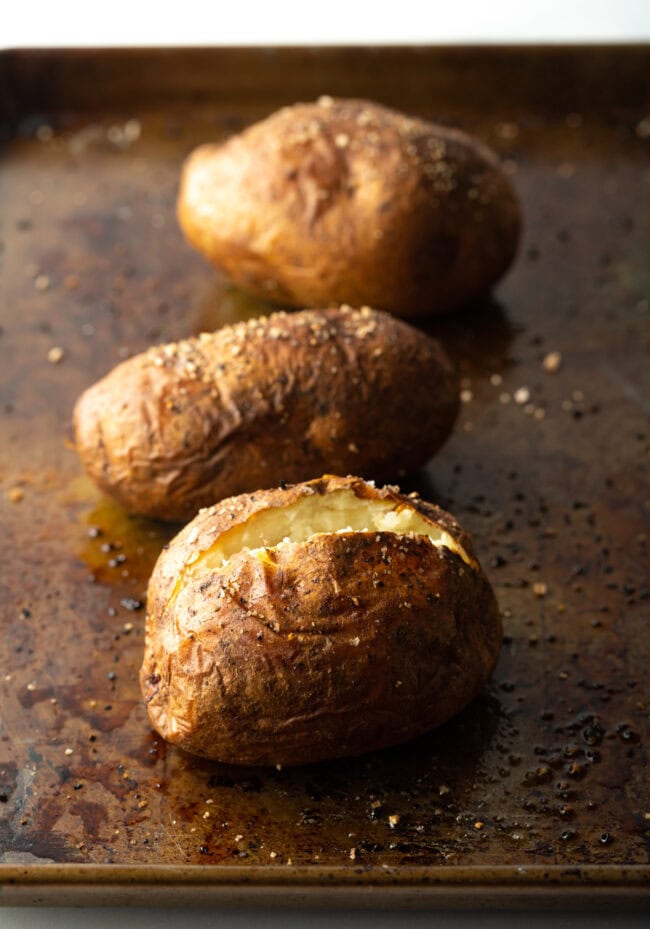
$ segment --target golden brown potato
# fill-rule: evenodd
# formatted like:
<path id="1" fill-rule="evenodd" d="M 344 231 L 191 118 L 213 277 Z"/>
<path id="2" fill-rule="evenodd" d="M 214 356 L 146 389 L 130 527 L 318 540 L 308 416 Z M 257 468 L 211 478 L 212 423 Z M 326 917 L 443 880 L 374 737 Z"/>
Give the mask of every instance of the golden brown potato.
<path id="1" fill-rule="evenodd" d="M 326 477 L 296 486 L 235 497 L 200 512 L 160 556 L 149 583 L 145 654 L 140 682 L 152 724 L 164 738 L 195 754 L 225 762 L 256 765 L 297 764 L 361 753 L 406 741 L 449 719 L 475 696 L 491 673 L 500 648 L 502 629 L 494 594 L 473 552 L 469 538 L 450 515 L 413 495 L 406 497 L 393 487 L 379 489 L 359 478 Z"/>
<path id="2" fill-rule="evenodd" d="M 123 362 L 79 398 L 74 415 L 77 449 L 91 478 L 129 511 L 175 521 L 191 518 L 200 508 L 227 496 L 309 478 L 326 471 L 357 472 L 378 479 L 393 478 L 424 463 L 449 435 L 458 409 L 458 388 L 452 366 L 438 343 L 388 314 L 344 308 L 290 314 L 279 313 L 174 344 L 159 346 Z"/>
<path id="3" fill-rule="evenodd" d="M 358 306 L 367 304 L 405 316 L 441 313 L 462 305 L 486 290 L 507 270 L 515 255 L 520 229 L 518 200 L 489 148 L 460 131 L 409 117 L 375 103 L 325 97 L 314 103 L 286 107 L 222 144 L 205 144 L 192 153 L 183 168 L 177 214 L 187 240 L 242 288 L 273 301 L 294 306 L 323 306 L 343 302 Z"/>

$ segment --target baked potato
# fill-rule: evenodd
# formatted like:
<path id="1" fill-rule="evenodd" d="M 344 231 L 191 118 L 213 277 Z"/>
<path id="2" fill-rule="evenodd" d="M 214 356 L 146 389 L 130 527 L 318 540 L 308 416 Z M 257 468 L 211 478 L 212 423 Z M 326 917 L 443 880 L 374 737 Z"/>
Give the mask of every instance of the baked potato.
<path id="1" fill-rule="evenodd" d="M 458 408 L 458 386 L 453 369 L 439 343 L 386 313 L 345 308 L 271 315 L 176 343 L 155 347 L 122 363 L 80 397 L 74 411 L 76 446 L 86 469 L 97 485 L 130 511 L 173 521 L 189 520 L 200 508 L 225 497 L 281 483 L 308 479 L 326 471 L 357 472 L 383 481 L 422 465 L 450 433 Z"/>
<path id="2" fill-rule="evenodd" d="M 177 209 L 180 224 L 187 240 L 242 288 L 280 304 L 315 308 L 343 302 L 358 306 L 368 304 L 406 317 L 447 312 L 486 291 L 509 268 L 515 254 L 520 231 L 519 203 L 494 154 L 483 144 L 460 131 L 414 118 L 369 101 L 322 98 L 317 102 L 286 107 L 221 144 L 204 144 L 191 153 L 183 167 Z"/>
<path id="3" fill-rule="evenodd" d="M 300 764 L 372 751 L 408 740 L 447 720 L 475 696 L 490 675 L 500 648 L 502 629 L 494 594 L 473 552 L 469 537 L 449 514 L 414 495 L 403 496 L 396 487 L 379 488 L 360 479 L 328 476 L 309 482 L 228 499 L 200 512 L 162 552 L 149 582 L 144 662 L 141 671 L 141 686 L 151 723 L 164 738 L 192 753 L 224 762 L 249 765 Z"/>

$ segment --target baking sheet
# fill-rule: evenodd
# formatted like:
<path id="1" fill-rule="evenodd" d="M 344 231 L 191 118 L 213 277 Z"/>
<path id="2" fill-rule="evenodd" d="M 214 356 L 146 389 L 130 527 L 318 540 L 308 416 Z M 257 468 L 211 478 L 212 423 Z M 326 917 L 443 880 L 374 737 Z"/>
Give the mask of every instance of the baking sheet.
<path id="1" fill-rule="evenodd" d="M 650 53 L 646 47 L 543 49 L 233 49 L 4 52 L 0 58 L 0 607 L 2 623 L 0 654 L 0 902 L 210 902 L 416 905 L 648 905 L 650 811 L 648 764 L 648 384 Z M 464 403 L 454 436 L 427 469 L 400 482 L 451 509 L 472 533 L 503 610 L 506 636 L 495 677 L 475 703 L 442 728 L 410 744 L 356 759 L 285 770 L 243 769 L 194 759 L 162 742 L 150 729 L 136 683 L 142 654 L 145 584 L 156 556 L 173 529 L 126 515 L 90 486 L 71 447 L 70 412 L 78 393 L 120 360 L 149 346 L 263 312 L 268 307 L 234 289 L 184 244 L 173 215 L 179 166 L 195 143 L 224 137 L 282 104 L 322 94 L 362 95 L 473 131 L 498 151 L 523 201 L 526 233 L 516 265 L 490 299 L 425 328 L 440 337 L 462 371 Z"/>

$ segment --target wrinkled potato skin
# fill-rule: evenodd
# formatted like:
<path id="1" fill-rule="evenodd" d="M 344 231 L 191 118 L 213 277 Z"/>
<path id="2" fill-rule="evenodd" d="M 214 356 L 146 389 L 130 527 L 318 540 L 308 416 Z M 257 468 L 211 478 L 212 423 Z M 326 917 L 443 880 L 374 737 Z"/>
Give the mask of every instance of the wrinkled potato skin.
<path id="1" fill-rule="evenodd" d="M 267 563 L 244 551 L 234 556 L 224 568 L 182 580 L 177 597 L 172 597 L 186 561 L 209 546 L 215 536 L 269 506 L 288 506 L 304 493 L 327 494 L 343 486 L 353 487 L 356 494 L 405 501 L 395 488 L 374 489 L 359 479 L 328 477 L 304 484 L 228 500 L 200 513 L 172 542 L 158 561 L 149 585 L 145 654 L 140 682 L 152 724 L 163 737 L 192 753 L 225 762 L 250 765 L 299 764 L 363 753 L 399 743 L 426 732 L 454 715 L 478 693 L 494 667 L 501 643 L 502 629 L 494 594 L 478 563 L 472 568 L 447 548 L 437 549 L 421 538 L 382 532 L 324 534 L 285 550 L 279 547 Z M 450 515 L 429 503 L 407 498 L 422 515 L 444 526 L 473 558 L 470 540 Z"/>
<path id="2" fill-rule="evenodd" d="M 343 308 L 290 314 L 278 314 L 224 328 L 212 334 L 153 349 L 125 361 L 81 395 L 74 412 L 76 447 L 87 471 L 99 487 L 130 511 L 172 521 L 188 520 L 200 509 L 222 498 L 286 482 L 302 481 L 327 471 L 345 473 L 355 471 L 383 481 L 424 464 L 449 435 L 458 410 L 458 386 L 453 367 L 438 343 L 388 314 Z"/>
<path id="3" fill-rule="evenodd" d="M 460 131 L 409 117 L 369 101 L 322 99 L 318 102 L 286 107 L 221 144 L 203 144 L 189 156 L 183 169 L 176 212 L 187 240 L 243 289 L 282 304 L 305 307 L 345 302 L 357 306 L 368 304 L 406 317 L 447 312 L 482 294 L 505 273 L 515 255 L 521 227 L 518 199 L 490 149 Z"/>

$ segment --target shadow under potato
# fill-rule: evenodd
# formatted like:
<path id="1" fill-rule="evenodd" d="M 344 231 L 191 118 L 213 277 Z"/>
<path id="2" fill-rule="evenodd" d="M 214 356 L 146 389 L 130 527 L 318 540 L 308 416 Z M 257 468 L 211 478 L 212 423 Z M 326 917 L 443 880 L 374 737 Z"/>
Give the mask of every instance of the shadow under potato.
<path id="1" fill-rule="evenodd" d="M 183 750 L 167 745 L 167 755 L 176 755 L 176 765 L 188 776 L 201 780 L 207 779 L 209 785 L 257 792 L 277 788 L 304 791 L 313 779 L 317 780 L 321 800 L 331 793 L 337 797 L 345 796 L 352 800 L 359 789 L 367 790 L 371 781 L 383 785 L 382 789 L 398 784 L 403 796 L 414 790 L 419 795 L 452 779 L 456 793 L 462 793 L 464 783 L 471 784 L 483 755 L 490 746 L 504 717 L 501 705 L 496 697 L 484 689 L 469 705 L 447 722 L 426 734 L 395 746 L 357 756 L 318 762 L 299 766 L 276 768 L 225 764 L 191 755 Z"/>
<path id="2" fill-rule="evenodd" d="M 462 375 L 477 377 L 502 372 L 510 362 L 510 350 L 516 334 L 516 330 L 502 305 L 489 294 L 483 298 L 444 316 L 430 317 L 409 321 L 428 335 L 439 340 Z"/>
<path id="3" fill-rule="evenodd" d="M 359 756 L 282 769 L 226 765 L 195 757 L 156 738 L 157 772 L 167 815 L 178 829 L 194 823 L 191 838 L 200 848 L 203 863 L 237 862 L 240 857 L 267 862 L 270 850 L 278 849 L 280 863 L 294 864 L 346 862 L 351 858 L 370 865 L 377 854 L 389 854 L 395 863 L 416 863 L 426 860 L 451 861 L 467 844 L 467 826 L 473 831 L 478 814 L 470 797 L 478 779 L 484 784 L 484 801 L 487 807 L 498 782 L 485 775 L 494 761 L 495 745 L 508 742 L 509 722 L 498 700 L 485 689 L 471 704 L 446 724 L 419 738 L 391 748 Z"/>

